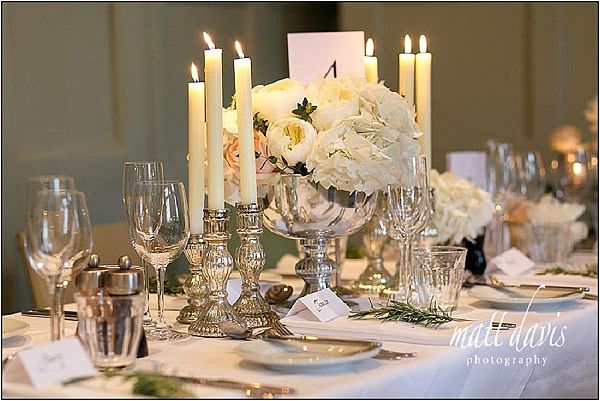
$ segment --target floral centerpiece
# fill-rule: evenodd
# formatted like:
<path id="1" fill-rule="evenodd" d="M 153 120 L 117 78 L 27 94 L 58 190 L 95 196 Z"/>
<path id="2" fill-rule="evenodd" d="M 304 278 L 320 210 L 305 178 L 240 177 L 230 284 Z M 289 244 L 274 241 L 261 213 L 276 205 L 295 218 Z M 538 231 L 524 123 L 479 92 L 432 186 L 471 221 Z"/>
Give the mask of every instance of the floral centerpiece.
<path id="1" fill-rule="evenodd" d="M 391 91 L 381 84 L 373 84 L 357 78 L 328 78 L 306 84 L 290 79 L 284 79 L 265 86 L 259 85 L 253 88 L 252 96 L 254 119 L 254 137 L 257 179 L 260 196 L 266 192 L 275 175 L 279 173 L 291 173 L 303 175 L 326 188 L 332 187 L 349 192 L 360 191 L 369 194 L 396 181 L 398 176 L 405 173 L 408 160 L 418 154 L 419 148 L 415 140 L 420 134 L 415 118 L 414 109 L 398 94 Z M 239 173 L 238 130 L 234 96 L 231 106 L 223 110 L 224 142 L 223 156 L 225 167 L 226 201 L 232 205 L 239 201 Z"/>
<path id="2" fill-rule="evenodd" d="M 430 178 L 430 184 L 435 190 L 435 199 L 433 221 L 438 233 L 438 241 L 442 243 L 447 242 L 454 244 L 460 243 L 465 239 L 472 242 L 482 233 L 484 228 L 491 220 L 494 206 L 489 193 L 476 187 L 472 182 L 461 178 L 450 172 L 440 174 L 432 168 Z"/>

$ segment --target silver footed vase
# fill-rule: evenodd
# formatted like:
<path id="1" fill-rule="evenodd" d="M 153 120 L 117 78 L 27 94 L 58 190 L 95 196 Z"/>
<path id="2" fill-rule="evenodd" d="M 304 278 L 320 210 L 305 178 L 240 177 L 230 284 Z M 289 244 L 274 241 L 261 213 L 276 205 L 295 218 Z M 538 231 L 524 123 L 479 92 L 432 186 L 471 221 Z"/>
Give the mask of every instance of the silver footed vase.
<path id="1" fill-rule="evenodd" d="M 296 274 L 306 283 L 299 297 L 330 287 L 330 279 L 336 272 L 336 262 L 328 257 L 327 250 L 331 239 L 355 233 L 372 217 L 377 201 L 376 193 L 369 195 L 362 192 L 349 192 L 330 187 L 326 188 L 309 180 L 307 176 L 292 174 L 281 174 L 276 177 L 276 181 L 265 198 L 264 224 L 271 232 L 290 239 L 299 239 L 304 251 L 304 256 L 295 266 Z"/>
<path id="2" fill-rule="evenodd" d="M 208 304 L 198 317 L 196 321 L 191 323 L 188 329 L 189 334 L 194 336 L 211 337 L 227 337 L 217 325 L 222 322 L 233 322 L 241 324 L 236 312 L 227 299 L 226 284 L 233 267 L 233 258 L 227 247 L 230 236 L 228 231 L 229 225 L 229 211 L 225 209 L 204 209 L 204 236 L 207 246 L 204 262 L 204 270 L 210 292 Z"/>
<path id="3" fill-rule="evenodd" d="M 204 259 L 207 246 L 202 234 L 191 234 L 190 238 L 184 250 L 184 253 L 189 263 L 189 268 L 190 272 L 183 286 L 184 292 L 188 298 L 186 306 L 181 309 L 177 321 L 183 324 L 189 324 L 195 322 L 208 304 L 208 300 L 209 290 L 207 281 L 203 271 Z"/>
<path id="4" fill-rule="evenodd" d="M 240 243 L 236 250 L 235 261 L 242 277 L 241 294 L 233 306 L 241 320 L 248 329 L 270 325 L 279 320 L 278 315 L 271 310 L 270 306 L 260 293 L 259 277 L 265 264 L 266 257 L 264 249 L 260 241 L 260 237 L 263 231 L 263 216 L 262 207 L 255 203 L 250 204 L 236 204 L 238 228 L 237 232 L 240 238 Z"/>

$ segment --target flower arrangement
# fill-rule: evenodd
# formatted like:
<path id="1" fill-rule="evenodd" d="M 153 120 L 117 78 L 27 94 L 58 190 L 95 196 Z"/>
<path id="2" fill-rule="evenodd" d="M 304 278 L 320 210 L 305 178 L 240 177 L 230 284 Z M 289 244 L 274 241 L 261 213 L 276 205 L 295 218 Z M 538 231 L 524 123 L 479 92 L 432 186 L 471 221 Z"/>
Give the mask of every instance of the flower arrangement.
<path id="1" fill-rule="evenodd" d="M 438 241 L 442 243 L 448 241 L 454 244 L 458 244 L 464 239 L 474 241 L 491 219 L 493 214 L 493 204 L 489 193 L 476 187 L 472 182 L 461 178 L 450 172 L 440 174 L 432 168 L 430 176 L 430 184 L 435 190 L 435 198 L 433 222 L 438 232 Z"/>
<path id="2" fill-rule="evenodd" d="M 373 84 L 358 78 L 327 78 L 306 84 L 290 79 L 284 79 L 265 86 L 261 85 L 254 87 L 252 93 L 257 180 L 260 195 L 265 193 L 276 173 L 293 173 L 303 175 L 327 188 L 332 187 L 350 192 L 359 191 L 369 194 L 392 183 L 402 174 L 406 173 L 409 158 L 418 155 L 419 148 L 415 139 L 421 135 L 415 120 L 414 109 L 398 94 L 391 91 L 381 84 Z M 234 96 L 231 106 L 223 110 L 225 182 L 227 203 L 239 202 L 239 177 L 238 130 Z"/>

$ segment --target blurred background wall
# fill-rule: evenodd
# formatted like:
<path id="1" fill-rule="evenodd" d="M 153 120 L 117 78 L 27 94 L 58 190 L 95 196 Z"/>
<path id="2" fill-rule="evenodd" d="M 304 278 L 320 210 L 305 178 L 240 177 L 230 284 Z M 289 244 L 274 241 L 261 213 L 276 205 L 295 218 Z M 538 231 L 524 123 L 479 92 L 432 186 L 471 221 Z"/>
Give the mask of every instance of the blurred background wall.
<path id="1" fill-rule="evenodd" d="M 366 37 L 373 36 L 380 65 L 380 76 L 392 90 L 397 90 L 397 59 L 405 32 L 412 34 L 414 43 L 421 32 L 427 35 L 433 58 L 433 167 L 443 170 L 446 151 L 481 149 L 485 140 L 491 137 L 513 142 L 517 148 L 542 150 L 548 155 L 548 134 L 559 125 L 574 124 L 587 131 L 582 112 L 586 104 L 598 91 L 597 3 L 326 3 L 204 3 L 2 3 L 2 314 L 30 307 L 24 264 L 19 255 L 15 237 L 24 227 L 25 178 L 36 174 L 66 174 L 74 176 L 79 189 L 86 193 L 94 225 L 124 221 L 121 197 L 122 163 L 128 160 L 158 159 L 164 162 L 167 177 L 187 180 L 187 85 L 191 61 L 203 66 L 202 30 L 208 31 L 223 51 L 225 105 L 233 93 L 233 40 L 241 39 L 245 52 L 253 58 L 253 84 L 264 84 L 287 76 L 287 33 L 306 31 L 364 30 Z M 294 243 L 266 233 L 264 241 L 268 256 L 267 267 L 272 267 L 282 254 L 294 250 Z M 187 270 L 182 256 L 170 271 Z"/>

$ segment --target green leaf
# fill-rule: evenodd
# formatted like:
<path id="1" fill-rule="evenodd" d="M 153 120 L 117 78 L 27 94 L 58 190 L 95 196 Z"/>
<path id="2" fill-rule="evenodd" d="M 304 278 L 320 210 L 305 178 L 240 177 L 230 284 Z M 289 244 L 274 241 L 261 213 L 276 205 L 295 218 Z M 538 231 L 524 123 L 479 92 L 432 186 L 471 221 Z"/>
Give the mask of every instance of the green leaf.
<path id="1" fill-rule="evenodd" d="M 415 306 L 410 303 L 406 303 L 393 300 L 390 300 L 387 305 L 379 307 L 373 307 L 366 311 L 352 312 L 348 317 L 352 319 L 360 319 L 368 317 L 372 317 L 380 319 L 384 322 L 400 321 L 436 328 L 445 323 L 451 322 L 453 319 L 449 314 L 436 306 L 433 301 L 427 309 L 422 309 Z"/>
<path id="2" fill-rule="evenodd" d="M 297 108 L 292 111 L 293 114 L 298 116 L 299 118 L 304 120 L 312 124 L 312 119 L 309 114 L 313 113 L 317 108 L 317 106 L 311 104 L 305 96 L 302 103 L 297 103 Z"/>
<path id="3" fill-rule="evenodd" d="M 265 119 L 261 117 L 259 117 L 259 112 L 258 112 L 254 114 L 253 119 L 253 126 L 254 130 L 256 130 L 260 132 L 264 135 L 266 135 L 269 123 L 268 120 Z"/>

